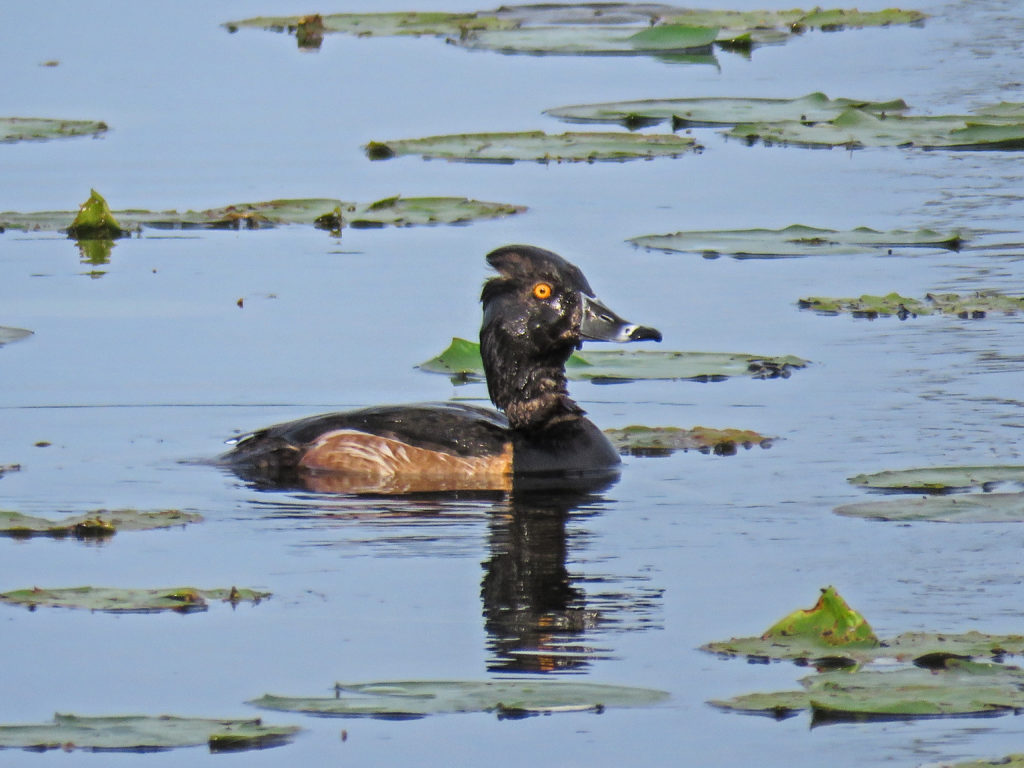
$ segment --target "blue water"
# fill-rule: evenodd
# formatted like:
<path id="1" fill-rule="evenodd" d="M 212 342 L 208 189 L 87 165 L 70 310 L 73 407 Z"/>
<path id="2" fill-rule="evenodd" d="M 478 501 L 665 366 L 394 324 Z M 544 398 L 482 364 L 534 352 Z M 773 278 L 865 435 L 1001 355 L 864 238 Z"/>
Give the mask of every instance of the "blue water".
<path id="1" fill-rule="evenodd" d="M 0 540 L 0 591 L 31 586 L 250 586 L 275 593 L 264 604 L 183 616 L 123 616 L 0 607 L 0 722 L 46 721 L 54 711 L 254 717 L 245 701 L 263 694 L 328 695 L 335 680 L 484 678 L 511 660 L 526 669 L 531 657 L 499 648 L 480 586 L 514 548 L 507 501 L 377 502 L 250 489 L 229 475 L 182 460 L 215 456 L 237 432 L 318 411 L 388 402 L 487 397 L 483 385 L 456 386 L 412 367 L 478 327 L 484 253 L 502 243 L 527 242 L 553 249 L 583 267 L 602 300 L 629 319 L 661 328 L 665 348 L 799 355 L 815 362 L 787 380 L 572 385 L 597 424 L 739 427 L 781 437 L 773 447 L 721 458 L 694 453 L 626 461 L 619 483 L 569 510 L 563 527 L 535 521 L 536 550 L 514 550 L 571 595 L 571 607 L 603 615 L 595 627 L 551 638 L 575 679 L 664 688 L 673 698 L 663 707 L 501 721 L 486 713 L 410 721 L 334 720 L 270 713 L 264 719 L 307 729 L 290 747 L 215 759 L 252 765 L 315 763 L 385 764 L 806 766 L 886 763 L 902 766 L 1020 751 L 1019 718 L 843 725 L 812 729 L 804 715 L 784 722 L 723 714 L 704 702 L 750 691 L 789 688 L 806 670 L 722 660 L 695 650 L 703 642 L 757 633 L 831 583 L 886 636 L 907 630 L 1022 632 L 1021 525 L 874 524 L 832 515 L 834 505 L 867 497 L 845 481 L 857 472 L 931 464 L 1020 462 L 1021 317 L 863 321 L 815 316 L 794 307 L 799 296 L 990 289 L 1019 294 L 1024 267 L 1017 247 L 768 261 L 711 260 L 633 250 L 624 238 L 685 228 L 786 226 L 1024 230 L 1024 175 L 1019 154 L 747 147 L 702 130 L 703 155 L 624 164 L 483 166 L 401 159 L 371 164 L 359 148 L 368 141 L 477 130 L 567 129 L 540 111 L 590 101 L 708 95 L 904 98 L 922 113 L 955 112 L 998 100 L 1024 100 L 1024 63 L 1015 50 L 1024 22 L 1013 0 L 919 3 L 934 16 L 922 27 L 812 34 L 742 57 L 719 53 L 717 67 L 673 65 L 646 58 L 514 57 L 460 50 L 436 40 L 327 38 L 319 53 L 299 53 L 289 36 L 248 30 L 230 36 L 219 23 L 256 14 L 339 10 L 284 0 L 272 3 L 20 3 L 6 9 L 0 37 L 4 73 L 2 114 L 102 119 L 112 127 L 103 138 L 0 145 L 0 210 L 72 209 L 95 187 L 115 207 L 199 208 L 282 197 L 333 197 L 369 201 L 392 195 L 456 195 L 528 205 L 528 214 L 469 226 L 345 231 L 341 240 L 305 227 L 253 232 L 154 232 L 115 244 L 109 265 L 82 265 L 74 243 L 53 235 L 0 234 L 0 325 L 30 328 L 35 336 L 0 349 L 0 463 L 23 467 L 0 477 L 0 507 L 53 517 L 105 507 L 182 508 L 202 513 L 206 522 L 181 530 L 121 534 L 101 546 L 50 540 Z M 196 749 L 143 756 L 0 752 L 0 765 L 133 763 L 205 765 L 214 759 Z M 467 10 L 476 3 L 430 1 L 419 9 Z M 380 9 L 374 2 L 353 2 L 343 10 Z M 1022 240 L 988 235 L 981 244 Z"/>

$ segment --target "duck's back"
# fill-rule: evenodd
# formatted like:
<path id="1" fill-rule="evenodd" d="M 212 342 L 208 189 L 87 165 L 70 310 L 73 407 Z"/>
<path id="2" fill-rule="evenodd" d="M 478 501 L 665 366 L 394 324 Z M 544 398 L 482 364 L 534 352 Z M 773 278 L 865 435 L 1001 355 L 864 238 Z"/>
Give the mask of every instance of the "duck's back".
<path id="1" fill-rule="evenodd" d="M 315 416 L 269 427 L 241 438 L 221 459 L 247 478 L 277 484 L 300 484 L 322 492 L 402 493 L 451 490 L 500 490 L 509 488 L 512 471 L 512 446 L 506 419 L 496 411 L 463 404 L 427 403 L 414 405 L 384 406 Z"/>

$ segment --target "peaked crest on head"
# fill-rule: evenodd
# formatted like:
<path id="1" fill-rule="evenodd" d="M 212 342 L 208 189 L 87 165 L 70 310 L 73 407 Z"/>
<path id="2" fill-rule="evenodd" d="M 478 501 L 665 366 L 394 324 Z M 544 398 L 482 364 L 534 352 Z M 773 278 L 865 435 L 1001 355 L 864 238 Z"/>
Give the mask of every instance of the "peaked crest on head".
<path id="1" fill-rule="evenodd" d="M 593 298 L 594 292 L 580 269 L 560 256 L 550 251 L 530 245 L 508 245 L 495 249 L 486 256 L 487 263 L 498 271 L 501 277 L 493 280 L 505 279 L 518 282 L 539 279 L 548 279 L 562 284 Z"/>

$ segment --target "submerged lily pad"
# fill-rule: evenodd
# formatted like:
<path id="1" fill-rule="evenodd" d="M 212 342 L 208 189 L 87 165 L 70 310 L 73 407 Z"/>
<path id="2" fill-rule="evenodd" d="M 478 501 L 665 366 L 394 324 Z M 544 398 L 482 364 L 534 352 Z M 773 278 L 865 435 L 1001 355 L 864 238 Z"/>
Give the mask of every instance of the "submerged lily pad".
<path id="1" fill-rule="evenodd" d="M 638 236 L 627 240 L 637 246 L 665 251 L 701 254 L 706 258 L 716 258 L 725 254 L 737 258 L 775 258 L 817 255 L 847 255 L 903 247 L 920 247 L 959 250 L 965 240 L 962 232 L 936 232 L 931 229 L 879 231 L 864 227 L 843 231 L 799 225 L 792 225 L 782 229 L 708 230 L 681 231 L 670 234 Z"/>
<path id="2" fill-rule="evenodd" d="M 779 356 L 775 357 L 724 353 L 634 350 L 585 351 L 572 354 L 565 367 L 569 379 L 587 379 L 605 382 L 639 380 L 663 380 L 686 379 L 701 381 L 715 381 L 734 376 L 750 376 L 756 378 L 786 378 L 795 369 L 806 367 L 809 361 L 793 356 Z M 429 372 L 441 373 L 465 379 L 483 377 L 483 367 L 478 344 L 456 337 L 448 348 L 437 356 L 420 364 L 419 369 Z"/>
<path id="3" fill-rule="evenodd" d="M 971 488 L 984 488 L 1002 482 L 1024 483 L 1024 465 L 991 465 L 989 466 L 960 466 L 913 468 L 901 470 L 892 470 L 855 475 L 847 479 L 851 484 L 869 488 L 898 491 L 921 492 L 941 492 Z"/>
<path id="4" fill-rule="evenodd" d="M 121 716 L 93 717 L 57 713 L 51 723 L 15 725 L 0 723 L 0 748 L 18 748 L 40 751 L 50 749 L 100 751 L 116 750 L 138 752 L 146 752 L 207 744 L 211 751 L 241 750 L 263 748 L 285 744 L 301 729 L 295 726 L 277 726 L 263 725 L 261 719 L 215 719 L 166 716 Z"/>
<path id="5" fill-rule="evenodd" d="M 580 133 L 547 134 L 541 131 L 446 135 L 382 142 L 372 142 L 364 148 L 371 160 L 382 160 L 401 155 L 420 155 L 426 159 L 443 159 L 469 162 L 512 163 L 518 161 L 533 161 L 545 163 L 612 161 L 676 157 L 703 149 L 690 137 L 683 137 L 672 134 Z"/>
<path id="6" fill-rule="evenodd" d="M 772 439 L 750 430 L 730 429 L 715 429 L 698 426 L 693 428 L 629 426 L 624 428 L 603 430 L 620 454 L 636 456 L 666 456 L 678 450 L 686 451 L 693 450 L 720 455 L 734 455 L 740 446 L 747 448 L 758 445 L 765 449 L 771 446 Z"/>
<path id="7" fill-rule="evenodd" d="M 974 493 L 943 496 L 931 496 L 920 498 L 897 498 L 880 501 L 853 503 L 837 507 L 834 512 L 842 516 L 888 521 L 924 521 L 969 523 L 1024 522 L 1024 493 Z"/>
<path id="8" fill-rule="evenodd" d="M 57 520 L 29 516 L 15 511 L 0 510 L 0 535 L 15 537 L 27 537 L 43 535 L 59 539 L 70 535 L 80 539 L 108 537 L 119 531 L 137 531 L 173 527 L 201 521 L 201 515 L 174 510 L 147 512 L 127 510 L 98 510 Z"/>
<path id="9" fill-rule="evenodd" d="M 18 328 L 0 326 L 0 346 L 26 338 L 34 334 L 29 330 Z"/>
<path id="10" fill-rule="evenodd" d="M 0 142 L 7 143 L 28 140 L 44 140 L 92 135 L 96 136 L 108 130 L 108 125 L 99 121 L 50 119 L 48 118 L 0 117 Z"/>
<path id="11" fill-rule="evenodd" d="M 1024 672 L 1018 668 L 994 663 L 972 662 L 954 658 L 945 658 L 927 669 L 914 667 L 885 670 L 834 671 L 809 676 L 800 680 L 804 691 L 784 691 L 777 694 L 760 693 L 709 702 L 714 706 L 748 713 L 784 716 L 800 709 L 811 709 L 817 721 L 912 719 L 920 717 L 943 717 L 1009 713 L 1024 706 Z"/>
<path id="12" fill-rule="evenodd" d="M 234 604 L 241 602 L 259 603 L 263 599 L 270 597 L 270 593 L 232 587 L 228 589 L 198 589 L 191 587 L 163 589 L 122 589 L 85 586 L 81 587 L 50 589 L 31 588 L 0 593 L 0 603 L 25 606 L 33 610 L 40 606 L 72 608 L 119 613 L 147 613 L 163 611 L 190 612 L 208 610 L 208 601 L 228 602 Z"/>
<path id="13" fill-rule="evenodd" d="M 267 695 L 248 703 L 267 709 L 333 716 L 408 717 L 467 712 L 496 712 L 504 717 L 561 712 L 600 711 L 610 707 L 648 707 L 667 701 L 668 693 L 659 690 L 611 685 L 533 680 L 506 679 L 486 681 L 407 681 L 336 684 L 336 696 L 320 698 L 290 697 Z"/>
<path id="14" fill-rule="evenodd" d="M 112 212 L 118 221 L 134 230 L 146 227 L 161 229 L 260 229 L 292 224 L 313 225 L 323 229 L 338 230 L 343 227 L 366 228 L 444 224 L 458 224 L 522 213 L 526 207 L 453 197 L 410 197 L 395 196 L 369 203 L 357 203 L 331 199 L 287 199 L 253 203 L 244 203 L 200 211 L 160 211 L 125 210 Z M 29 231 L 63 231 L 71 225 L 74 212 L 51 212 L 23 213 L 12 212 L 0 213 L 0 227 Z"/>
<path id="15" fill-rule="evenodd" d="M 848 149 L 871 147 L 914 147 L 926 149 L 970 149 L 1015 150 L 1024 149 L 1024 119 L 1015 116 L 1007 117 L 992 115 L 940 116 L 881 116 L 851 107 L 831 121 L 811 124 L 794 121 L 769 123 L 761 122 L 739 124 L 727 132 L 728 136 L 743 139 L 749 143 L 782 144 L 810 147 L 840 147 Z"/>
<path id="16" fill-rule="evenodd" d="M 796 99 L 745 98 L 717 97 L 627 101 L 568 106 L 546 110 L 545 114 L 570 122 L 585 123 L 605 122 L 622 124 L 628 127 L 652 125 L 670 120 L 674 129 L 689 126 L 719 126 L 753 122 L 782 122 L 786 121 L 817 122 L 832 120 L 851 106 L 875 113 L 898 113 L 909 108 L 903 100 L 877 102 L 844 98 L 830 99 L 823 93 L 815 92 Z"/>

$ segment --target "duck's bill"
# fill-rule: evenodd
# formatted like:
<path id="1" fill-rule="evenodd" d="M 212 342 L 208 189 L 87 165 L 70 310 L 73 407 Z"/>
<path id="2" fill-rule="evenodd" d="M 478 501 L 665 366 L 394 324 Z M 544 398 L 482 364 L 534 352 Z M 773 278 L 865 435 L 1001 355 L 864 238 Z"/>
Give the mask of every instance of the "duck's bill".
<path id="1" fill-rule="evenodd" d="M 581 325 L 582 339 L 596 341 L 628 342 L 645 340 L 662 341 L 662 335 L 657 329 L 630 323 L 619 316 L 595 299 L 584 296 L 583 319 Z"/>

